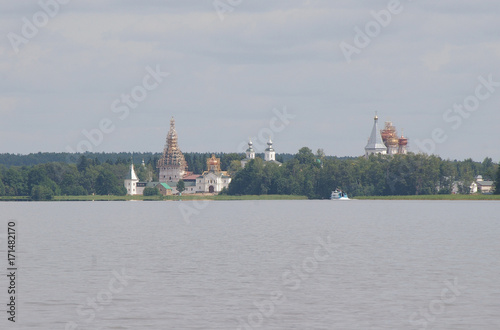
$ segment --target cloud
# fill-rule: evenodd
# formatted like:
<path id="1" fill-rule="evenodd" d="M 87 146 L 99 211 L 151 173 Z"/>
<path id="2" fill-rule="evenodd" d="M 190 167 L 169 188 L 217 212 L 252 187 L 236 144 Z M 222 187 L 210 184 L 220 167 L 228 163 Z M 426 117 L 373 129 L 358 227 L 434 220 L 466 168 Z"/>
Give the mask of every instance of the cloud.
<path id="1" fill-rule="evenodd" d="M 108 151 L 139 150 L 161 151 L 170 116 L 177 116 L 182 149 L 193 151 L 217 150 L 232 152 L 241 140 L 259 131 L 259 124 L 268 122 L 274 108 L 289 107 L 297 116 L 297 123 L 275 137 L 277 151 L 295 152 L 304 145 L 324 149 L 327 154 L 356 156 L 362 154 L 375 110 L 383 120 L 389 118 L 412 139 L 428 137 L 433 128 L 443 124 L 442 115 L 445 110 L 471 93 L 479 76 L 491 73 L 500 81 L 497 59 L 500 54 L 500 43 L 496 34 L 500 27 L 496 14 L 500 5 L 492 1 L 402 1 L 404 9 L 350 64 L 346 63 L 338 45 L 343 41 L 352 41 L 356 26 L 362 27 L 373 18 L 369 12 L 387 8 L 387 1 L 251 0 L 243 1 L 221 21 L 211 1 L 104 1 L 70 1 L 17 55 L 13 52 L 6 36 L 8 32 L 20 32 L 24 17 L 30 19 L 40 7 L 37 3 L 3 2 L 0 6 L 0 75 L 0 111 L 8 112 L 13 142 L 0 147 L 0 152 L 36 152 L 42 146 L 28 143 L 22 137 L 30 133 L 22 122 L 26 115 L 40 120 L 44 125 L 37 133 L 51 151 L 64 150 L 64 141 L 75 139 L 83 129 L 90 129 L 103 117 L 115 115 L 110 111 L 111 102 L 141 81 L 145 67 L 158 65 L 172 75 L 141 104 L 99 149 Z M 463 127 L 479 131 L 478 140 L 500 140 L 499 130 L 484 130 L 485 125 L 500 120 L 500 115 L 494 106 L 496 94 Z M 484 158 L 487 149 L 459 148 L 480 141 L 468 141 L 465 135 L 455 134 L 438 151 L 447 158 Z M 500 159 L 500 150 L 489 156 Z"/>
<path id="2" fill-rule="evenodd" d="M 458 51 L 459 49 L 450 45 L 445 45 L 442 49 L 437 52 L 431 52 L 424 55 L 423 58 L 424 65 L 431 71 L 438 71 L 441 67 L 450 63 L 451 57 L 451 52 Z"/>
<path id="3" fill-rule="evenodd" d="M 17 103 L 18 105 L 18 101 L 15 97 L 3 96 L 0 95 L 0 114 L 5 120 L 5 116 L 11 114 L 16 108 Z"/>

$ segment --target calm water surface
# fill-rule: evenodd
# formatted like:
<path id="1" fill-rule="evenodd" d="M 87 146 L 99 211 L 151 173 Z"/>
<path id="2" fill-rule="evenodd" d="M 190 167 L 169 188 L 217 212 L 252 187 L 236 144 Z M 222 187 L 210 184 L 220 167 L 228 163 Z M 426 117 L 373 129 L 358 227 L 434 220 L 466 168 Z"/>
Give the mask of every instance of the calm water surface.
<path id="1" fill-rule="evenodd" d="M 311 329 L 500 329 L 500 203 L 471 201 L 260 201 L 184 202 L 121 202 L 1 203 L 0 239 L 1 273 L 6 271 L 6 232 L 9 219 L 16 220 L 18 269 L 17 280 L 17 323 L 8 322 L 3 306 L 0 329 Z M 0 278 L 1 306 L 7 303 L 7 278 Z"/>

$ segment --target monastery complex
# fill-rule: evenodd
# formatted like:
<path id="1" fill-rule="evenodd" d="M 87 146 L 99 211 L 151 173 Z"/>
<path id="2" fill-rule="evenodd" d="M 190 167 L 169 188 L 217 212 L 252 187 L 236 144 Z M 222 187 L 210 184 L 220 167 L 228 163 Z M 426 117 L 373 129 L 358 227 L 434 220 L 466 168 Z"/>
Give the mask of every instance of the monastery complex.
<path id="1" fill-rule="evenodd" d="M 228 188 L 231 178 L 226 171 L 222 171 L 220 165 L 220 159 L 213 156 L 207 160 L 206 171 L 200 174 L 195 174 L 188 171 L 188 165 L 183 154 L 178 145 L 178 137 L 175 127 L 175 121 L 172 117 L 162 156 L 157 163 L 158 177 L 158 182 L 141 182 L 135 172 L 134 165 L 131 164 L 129 173 L 124 181 L 124 185 L 129 195 L 143 195 L 145 188 L 157 188 L 162 195 L 178 194 L 177 185 L 182 178 L 185 187 L 184 194 L 219 194 L 224 188 Z M 402 135 L 398 138 L 396 129 L 391 122 L 386 122 L 383 130 L 378 129 L 378 116 L 375 116 L 372 131 L 365 149 L 365 156 L 367 157 L 372 154 L 385 154 L 390 155 L 407 153 L 408 139 Z M 276 161 L 276 153 L 273 147 L 273 142 L 269 139 L 264 154 L 264 163 L 274 163 L 281 166 L 280 162 Z M 241 160 L 242 167 L 256 157 L 252 142 L 250 139 L 245 159 Z"/>

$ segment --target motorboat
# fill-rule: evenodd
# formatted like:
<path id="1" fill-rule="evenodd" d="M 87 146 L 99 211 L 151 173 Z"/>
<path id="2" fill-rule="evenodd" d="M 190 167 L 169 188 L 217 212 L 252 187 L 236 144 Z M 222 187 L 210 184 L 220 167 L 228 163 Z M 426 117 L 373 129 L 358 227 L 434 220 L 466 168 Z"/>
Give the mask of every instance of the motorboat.
<path id="1" fill-rule="evenodd" d="M 337 190 L 332 191 L 330 199 L 333 200 L 349 200 L 347 193 L 346 193 L 339 189 L 335 189 Z"/>

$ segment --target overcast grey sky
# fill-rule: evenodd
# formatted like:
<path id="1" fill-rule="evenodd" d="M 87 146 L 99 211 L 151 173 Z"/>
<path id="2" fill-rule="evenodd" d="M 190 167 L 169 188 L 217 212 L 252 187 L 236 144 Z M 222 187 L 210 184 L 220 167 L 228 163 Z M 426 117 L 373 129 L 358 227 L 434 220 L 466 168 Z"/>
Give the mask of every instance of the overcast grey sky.
<path id="1" fill-rule="evenodd" d="M 453 159 L 492 157 L 496 163 L 500 158 L 500 61 L 500 4 L 498 0 L 383 1 L 323 0 L 217 0 L 181 1 L 41 0 L 45 9 L 36 1 L 0 1 L 0 116 L 0 152 L 25 153 L 43 151 L 56 152 L 90 148 L 94 151 L 162 151 L 171 116 L 175 117 L 180 146 L 183 151 L 239 151 L 248 137 L 265 138 L 272 132 L 276 151 L 294 153 L 304 146 L 324 149 L 327 155 L 362 156 L 377 110 L 381 125 L 388 119 L 410 139 L 410 151 L 422 150 Z M 276 114 L 285 110 L 288 114 L 283 122 Z"/>

